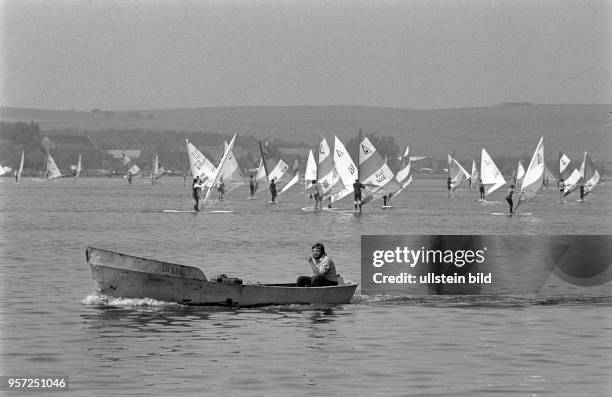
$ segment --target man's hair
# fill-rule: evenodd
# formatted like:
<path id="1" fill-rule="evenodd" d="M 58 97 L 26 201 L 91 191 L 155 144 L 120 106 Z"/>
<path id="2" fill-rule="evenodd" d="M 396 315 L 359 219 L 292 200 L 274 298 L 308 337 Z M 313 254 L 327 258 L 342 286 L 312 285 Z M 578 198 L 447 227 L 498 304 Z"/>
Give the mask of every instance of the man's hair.
<path id="1" fill-rule="evenodd" d="M 326 255 L 325 249 L 323 244 L 321 243 L 315 243 L 312 247 L 312 249 L 316 248 L 320 248 L 322 254 L 325 255 Z"/>

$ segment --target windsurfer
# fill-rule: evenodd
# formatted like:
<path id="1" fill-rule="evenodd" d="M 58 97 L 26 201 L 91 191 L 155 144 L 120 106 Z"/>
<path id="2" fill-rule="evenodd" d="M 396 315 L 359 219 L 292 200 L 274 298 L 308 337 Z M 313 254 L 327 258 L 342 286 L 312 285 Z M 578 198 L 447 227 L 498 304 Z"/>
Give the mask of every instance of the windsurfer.
<path id="1" fill-rule="evenodd" d="M 480 198 L 481 200 L 485 200 L 485 189 L 484 185 L 482 181 L 482 179 L 480 179 L 479 182 L 479 186 Z"/>
<path id="2" fill-rule="evenodd" d="M 270 182 L 269 187 L 271 194 L 271 202 L 275 203 L 277 201 L 275 200 L 277 195 L 275 179 L 274 177 Z"/>
<path id="3" fill-rule="evenodd" d="M 505 198 L 509 205 L 509 208 L 510 214 L 513 214 L 513 201 L 512 197 L 514 192 L 514 186 L 512 183 L 509 188 L 507 194 Z"/>
<path id="4" fill-rule="evenodd" d="M 255 190 L 255 181 L 253 175 L 250 175 L 249 181 L 250 197 L 253 198 L 254 198 Z"/>
<path id="5" fill-rule="evenodd" d="M 193 179 L 192 186 L 192 196 L 195 202 L 194 207 L 194 211 L 199 211 L 199 203 L 200 191 L 202 187 L 202 182 L 199 176 L 197 176 L 197 177 Z"/>
<path id="6" fill-rule="evenodd" d="M 314 274 L 314 277 L 304 276 L 299 276 L 297 279 L 297 287 L 303 287 L 334 286 L 338 285 L 338 280 L 335 265 L 331 258 L 326 254 L 324 245 L 320 243 L 317 243 L 312 246 L 312 255 L 305 258 L 309 264 Z"/>
<path id="7" fill-rule="evenodd" d="M 360 213 L 361 211 L 362 200 L 361 191 L 363 189 L 365 189 L 365 186 L 361 183 L 360 183 L 358 179 L 355 179 L 355 183 L 353 183 L 354 203 L 355 210 L 359 210 Z"/>
<path id="8" fill-rule="evenodd" d="M 447 179 L 447 186 L 448 198 L 452 198 L 452 182 L 450 176 Z"/>
<path id="9" fill-rule="evenodd" d="M 311 184 L 311 188 L 312 196 L 315 202 L 314 210 L 316 211 L 318 209 L 322 210 L 322 202 L 321 185 L 316 180 L 312 180 Z"/>
<path id="10" fill-rule="evenodd" d="M 565 187 L 565 184 L 563 179 L 561 177 L 558 182 L 559 192 L 560 192 L 560 196 L 559 200 L 561 201 L 563 199 L 563 195 Z"/>
<path id="11" fill-rule="evenodd" d="M 223 181 L 221 177 L 217 183 L 218 199 L 219 201 L 223 201 L 224 187 L 225 186 Z"/>

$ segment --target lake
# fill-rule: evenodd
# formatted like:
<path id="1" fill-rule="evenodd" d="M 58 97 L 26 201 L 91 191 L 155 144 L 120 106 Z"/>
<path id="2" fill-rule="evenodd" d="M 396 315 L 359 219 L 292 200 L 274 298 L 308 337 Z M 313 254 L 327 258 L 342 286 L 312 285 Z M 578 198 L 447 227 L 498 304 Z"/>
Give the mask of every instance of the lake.
<path id="1" fill-rule="evenodd" d="M 241 277 L 244 281 L 289 282 L 310 271 L 304 260 L 314 242 L 322 242 L 344 278 L 360 282 L 360 235 L 416 235 L 445 234 L 510 235 L 611 234 L 612 189 L 605 183 L 583 203 L 572 197 L 560 205 L 556 189 L 543 190 L 538 198 L 520 208 L 531 216 L 492 216 L 493 212 L 507 212 L 503 188 L 486 205 L 477 201 L 478 190 L 457 191 L 456 199 L 448 200 L 444 178 L 417 178 L 411 187 L 393 200 L 394 209 L 382 210 L 379 203 L 364 205 L 363 214 L 301 211 L 313 203 L 297 188 L 279 197 L 281 204 L 268 205 L 269 192 L 259 192 L 257 200 L 247 200 L 247 188 L 226 194 L 226 200 L 207 203 L 206 210 L 232 210 L 232 213 L 162 213 L 163 209 L 189 210 L 193 204 L 189 185 L 183 186 L 183 178 L 164 178 L 155 186 L 147 179 L 136 179 L 130 187 L 125 179 L 71 179 L 43 182 L 27 178 L 15 185 L 12 178 L 0 178 L 1 241 L 2 375 L 69 376 L 71 386 L 62 395 L 398 395 L 438 396 L 449 395 L 606 395 L 612 390 L 612 319 L 610 283 L 583 288 L 550 278 L 550 287 L 535 295 L 489 296 L 365 296 L 358 291 L 351 304 L 326 306 L 299 305 L 241 309 L 190 307 L 144 299 L 119 299 L 97 295 L 84 254 L 87 245 L 200 268 L 208 276 L 224 273 Z M 338 205 L 350 209 L 349 200 Z"/>

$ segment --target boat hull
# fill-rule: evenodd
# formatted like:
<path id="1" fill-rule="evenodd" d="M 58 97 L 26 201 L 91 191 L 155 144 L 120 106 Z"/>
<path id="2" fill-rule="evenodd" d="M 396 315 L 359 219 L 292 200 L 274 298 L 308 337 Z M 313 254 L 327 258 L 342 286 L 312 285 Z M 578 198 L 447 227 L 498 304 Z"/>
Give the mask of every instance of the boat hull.
<path id="1" fill-rule="evenodd" d="M 357 287 L 357 283 L 338 286 L 318 287 L 298 287 L 294 284 L 233 284 L 221 282 L 209 281 L 199 269 L 193 267 L 174 264 L 137 257 L 89 247 L 86 251 L 86 257 L 99 293 L 114 297 L 137 298 L 147 298 L 190 305 L 213 305 L 246 307 L 253 306 L 297 304 L 338 304 L 349 303 Z"/>

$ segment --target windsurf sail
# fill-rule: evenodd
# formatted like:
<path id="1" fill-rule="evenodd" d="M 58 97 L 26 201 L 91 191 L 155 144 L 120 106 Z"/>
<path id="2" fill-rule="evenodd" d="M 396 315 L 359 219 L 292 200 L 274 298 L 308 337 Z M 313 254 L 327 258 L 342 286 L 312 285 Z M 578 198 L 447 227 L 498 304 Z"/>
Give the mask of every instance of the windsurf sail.
<path id="1" fill-rule="evenodd" d="M 564 198 L 579 188 L 580 184 L 584 181 L 581 173 L 578 169 L 574 169 L 572 173 L 564 181 L 564 188 L 562 197 Z"/>
<path id="2" fill-rule="evenodd" d="M 451 179 L 451 190 L 453 191 L 457 189 L 460 185 L 464 178 L 469 178 L 470 174 L 466 171 L 456 159 L 449 154 L 448 155 L 448 164 L 449 176 Z"/>
<path id="3" fill-rule="evenodd" d="M 263 145 L 259 141 L 260 150 L 262 157 L 264 169 L 266 174 L 266 178 L 268 182 L 274 179 L 277 186 L 284 185 L 278 194 L 282 194 L 292 187 L 298 180 L 298 176 L 282 159 L 279 151 L 275 148 L 267 140 Z"/>
<path id="4" fill-rule="evenodd" d="M 81 153 L 79 153 L 78 159 L 75 172 L 75 178 L 79 178 L 82 168 L 82 162 Z"/>
<path id="5" fill-rule="evenodd" d="M 333 195 L 338 193 L 344 189 L 344 185 L 337 170 L 334 160 L 333 154 L 329 145 L 326 139 L 323 136 L 319 145 L 317 175 L 318 173 L 318 181 L 322 188 L 323 196 Z"/>
<path id="6" fill-rule="evenodd" d="M 140 170 L 140 168 L 135 164 L 128 170 L 127 174 L 135 175 L 139 174 Z"/>
<path id="7" fill-rule="evenodd" d="M 333 157 L 335 166 L 344 187 L 342 190 L 331 195 L 331 201 L 335 202 L 349 195 L 353 192 L 353 184 L 357 178 L 358 169 L 344 145 L 337 136 L 335 136 Z"/>
<path id="8" fill-rule="evenodd" d="M 571 161 L 568 156 L 563 153 L 559 150 L 559 179 L 567 180 L 570 176 L 571 174 L 570 170 L 569 165 Z"/>
<path id="9" fill-rule="evenodd" d="M 1 165 L 0 166 L 0 175 L 2 175 L 6 174 L 9 170 L 5 167 Z"/>
<path id="10" fill-rule="evenodd" d="M 486 187 L 485 191 L 485 195 L 489 195 L 502 186 L 505 185 L 506 182 L 503 176 L 499 170 L 486 150 L 483 147 L 481 155 L 481 178 L 482 182 Z"/>
<path id="11" fill-rule="evenodd" d="M 312 187 L 312 181 L 317 179 L 317 164 L 313 154 L 312 150 L 309 150 L 304 177 L 304 189 L 307 190 Z"/>
<path id="12" fill-rule="evenodd" d="M 412 183 L 413 177 L 410 158 L 409 153 L 410 149 L 407 144 L 403 156 L 399 159 L 400 161 L 397 168 L 396 177 L 397 182 L 400 184 L 400 189 L 392 195 L 395 197 Z"/>
<path id="13" fill-rule="evenodd" d="M 206 187 L 210 187 L 216 171 L 215 167 L 193 144 L 186 140 L 188 154 L 190 166 L 191 171 L 193 178 L 200 177 L 204 186 Z"/>
<path id="14" fill-rule="evenodd" d="M 237 161 L 233 152 L 233 147 L 229 149 L 229 144 L 226 142 L 224 142 L 224 152 L 229 151 L 226 158 L 225 162 L 223 163 L 223 167 L 220 171 L 220 179 L 222 179 L 224 186 L 224 191 L 229 192 L 234 190 L 239 187 L 244 185 L 244 178 L 239 165 Z M 221 164 L 217 167 L 220 168 Z"/>
<path id="15" fill-rule="evenodd" d="M 523 166 L 521 161 L 519 160 L 518 162 L 516 174 L 516 180 L 515 182 L 517 186 L 521 183 L 526 171 L 525 170 Z"/>
<path id="16" fill-rule="evenodd" d="M 535 198 L 537 193 L 543 187 L 544 173 L 544 160 L 543 137 L 541 137 L 532 157 L 528 167 L 524 174 L 520 191 L 516 206 L 517 210 L 521 203 Z"/>
<path id="17" fill-rule="evenodd" d="M 263 161 L 263 157 L 262 159 L 261 157 L 255 180 L 255 191 L 259 191 L 258 190 L 263 188 L 268 185 L 265 169 Z"/>
<path id="18" fill-rule="evenodd" d="M 53 178 L 61 177 L 62 175 L 57 165 L 54 160 L 50 154 L 47 155 L 46 166 L 46 177 L 50 179 Z"/>
<path id="19" fill-rule="evenodd" d="M 157 153 L 155 153 L 153 157 L 152 170 L 151 176 L 152 180 L 152 184 L 154 184 L 156 180 L 160 178 L 163 174 L 165 170 L 164 169 L 159 162 L 159 158 Z"/>
<path id="20" fill-rule="evenodd" d="M 479 175 L 480 175 L 476 165 L 476 161 L 477 160 L 473 159 L 470 180 L 470 188 L 475 184 L 477 183 L 479 179 Z"/>
<path id="21" fill-rule="evenodd" d="M 584 182 L 584 196 L 590 194 L 595 188 L 600 179 L 600 176 L 598 172 L 594 167 L 590 158 L 587 152 L 585 152 L 582 169 L 582 173 Z"/>
<path id="22" fill-rule="evenodd" d="M 236 135 L 235 133 L 229 144 L 225 148 L 223 156 L 220 161 L 218 166 L 215 170 L 209 187 L 207 184 L 208 190 L 201 205 L 204 205 L 210 195 L 212 189 L 217 187 L 217 185 L 221 179 L 225 182 L 223 175 L 225 164 L 229 155 L 232 150 L 235 141 Z"/>
<path id="23" fill-rule="evenodd" d="M 19 168 L 18 168 L 16 181 L 19 182 L 21 181 L 21 177 L 23 170 L 24 164 L 24 160 L 25 154 L 23 149 L 22 151 L 21 158 Z"/>
<path id="24" fill-rule="evenodd" d="M 402 188 L 397 181 L 394 174 L 385 162 L 383 158 L 368 138 L 366 136 L 359 144 L 359 170 L 358 172 L 360 181 L 365 187 L 364 192 L 365 194 L 361 204 L 366 204 L 371 201 L 382 197 L 386 195 L 392 195 Z"/>

